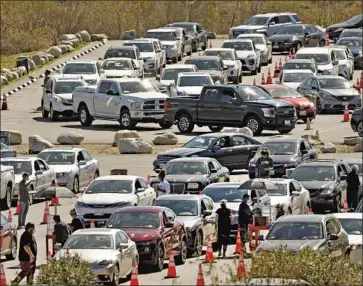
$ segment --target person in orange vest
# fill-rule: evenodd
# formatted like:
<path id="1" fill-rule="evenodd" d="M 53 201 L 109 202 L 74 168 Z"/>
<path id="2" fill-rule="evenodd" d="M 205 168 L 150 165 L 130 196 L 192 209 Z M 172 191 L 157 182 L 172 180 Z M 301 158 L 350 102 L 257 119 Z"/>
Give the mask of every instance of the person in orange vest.
<path id="1" fill-rule="evenodd" d="M 226 206 L 227 202 L 227 201 L 223 199 L 220 204 L 220 208 L 216 210 L 217 218 L 216 216 L 217 226 L 217 235 L 218 241 L 217 239 L 218 247 L 218 256 L 222 256 L 222 245 L 223 247 L 223 257 L 226 257 L 226 253 L 227 247 L 230 242 L 230 238 L 231 220 L 233 220 L 233 218 L 232 211 Z"/>

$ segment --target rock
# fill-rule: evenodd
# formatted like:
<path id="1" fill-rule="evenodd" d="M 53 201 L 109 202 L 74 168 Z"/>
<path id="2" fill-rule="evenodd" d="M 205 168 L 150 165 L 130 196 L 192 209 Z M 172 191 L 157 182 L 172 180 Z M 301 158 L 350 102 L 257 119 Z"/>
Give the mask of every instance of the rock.
<path id="1" fill-rule="evenodd" d="M 71 46 L 73 45 L 66 45 L 67 49 L 67 52 L 71 52 L 75 49 Z"/>
<path id="2" fill-rule="evenodd" d="M 20 132 L 21 131 L 15 130 L 4 130 L 9 133 L 10 143 L 10 145 L 18 145 L 22 144 L 22 136 Z"/>
<path id="3" fill-rule="evenodd" d="M 122 139 L 131 138 L 140 138 L 140 137 L 137 131 L 127 130 L 119 130 L 121 131 L 117 131 L 114 136 L 114 141 L 112 146 L 116 146 L 118 141 L 118 140 Z"/>
<path id="4" fill-rule="evenodd" d="M 1 74 L 5 74 L 6 77 L 8 81 L 12 81 L 13 80 L 13 76 L 12 73 L 9 69 L 5 68 L 1 68 Z"/>
<path id="5" fill-rule="evenodd" d="M 72 40 L 76 38 L 76 35 L 74 34 L 65 34 L 61 35 L 58 39 L 58 41 L 68 41 Z"/>
<path id="6" fill-rule="evenodd" d="M 40 137 L 39 135 L 32 135 L 34 136 L 29 136 L 29 154 L 37 154 L 43 150 L 49 148 L 53 148 L 54 146 L 53 144 Z"/>
<path id="7" fill-rule="evenodd" d="M 1 74 L 0 79 L 0 85 L 8 85 L 9 83 L 9 82 L 5 74 Z"/>
<path id="8" fill-rule="evenodd" d="M 11 71 L 13 76 L 13 79 L 19 79 L 20 78 L 18 73 L 15 71 Z"/>
<path id="9" fill-rule="evenodd" d="M 35 64 L 37 66 L 41 65 L 41 56 L 38 54 L 36 54 L 32 56 L 32 60 Z"/>
<path id="10" fill-rule="evenodd" d="M 131 31 L 126 31 L 121 34 L 121 40 L 131 40 L 136 38 L 136 31 L 134 30 L 129 30 Z"/>
<path id="11" fill-rule="evenodd" d="M 39 65 L 45 65 L 47 62 L 46 58 L 42 57 L 40 60 L 41 64 Z"/>
<path id="12" fill-rule="evenodd" d="M 207 35 L 207 39 L 216 39 L 216 33 L 212 32 L 207 32 L 206 37 Z"/>
<path id="13" fill-rule="evenodd" d="M 80 42 L 82 42 L 82 37 L 80 33 L 76 33 L 75 35 L 76 37 L 79 41 Z"/>
<path id="14" fill-rule="evenodd" d="M 178 139 L 176 135 L 173 133 L 164 133 L 166 134 L 162 134 L 155 137 L 152 142 L 155 145 L 174 145 L 178 143 Z"/>
<path id="15" fill-rule="evenodd" d="M 359 137 L 355 136 L 356 137 L 345 137 L 343 143 L 344 145 L 353 146 L 357 144 L 358 144 L 359 140 Z"/>
<path id="16" fill-rule="evenodd" d="M 27 71 L 25 67 L 23 66 L 19 66 L 21 67 L 18 67 L 14 69 L 12 69 L 16 71 L 20 74 L 19 75 L 23 76 L 27 74 Z"/>
<path id="17" fill-rule="evenodd" d="M 73 46 L 73 42 L 71 41 L 60 41 L 59 40 L 58 45 L 69 45 Z"/>
<path id="18" fill-rule="evenodd" d="M 50 54 L 56 58 L 60 57 L 62 55 L 62 51 L 60 47 L 56 46 L 54 46 L 50 48 L 45 52 L 48 54 Z"/>
<path id="19" fill-rule="evenodd" d="M 29 68 L 30 70 L 34 70 L 36 67 L 36 66 L 33 60 L 29 59 Z"/>
<path id="20" fill-rule="evenodd" d="M 322 152 L 323 153 L 336 153 L 336 148 L 334 144 L 330 142 L 324 142 L 324 145 L 320 147 L 320 149 Z"/>
<path id="21" fill-rule="evenodd" d="M 78 44 L 82 41 L 78 38 L 76 38 L 70 41 L 71 42 L 73 47 L 76 47 L 78 45 L 80 45 Z"/>
<path id="22" fill-rule="evenodd" d="M 91 37 L 91 41 L 100 41 L 106 39 L 108 39 L 108 36 L 104 34 L 92 34 Z"/>
<path id="23" fill-rule="evenodd" d="M 252 137 L 253 137 L 253 133 L 251 129 L 247 127 L 242 127 L 244 128 L 239 128 L 238 133 Z"/>
<path id="24" fill-rule="evenodd" d="M 150 154 L 154 151 L 152 145 L 144 141 L 143 139 L 139 138 L 124 138 L 126 139 L 122 139 L 118 140 L 117 144 L 120 154 Z"/>
<path id="25" fill-rule="evenodd" d="M 63 55 L 64 54 L 68 52 L 68 49 L 66 45 L 60 45 L 58 46 L 61 50 Z"/>
<path id="26" fill-rule="evenodd" d="M 48 60 L 49 61 L 53 61 L 54 60 L 54 56 L 50 54 L 45 54 Z"/>
<path id="27" fill-rule="evenodd" d="M 91 41 L 91 37 L 89 33 L 85 30 L 83 30 L 77 33 L 80 35 L 82 42 L 89 42 Z"/>
<path id="28" fill-rule="evenodd" d="M 353 152 L 363 152 L 363 138 L 360 137 L 357 143 L 353 148 Z"/>
<path id="29" fill-rule="evenodd" d="M 84 140 L 84 136 L 78 133 L 70 131 L 71 132 L 64 132 L 59 135 L 57 139 L 57 141 L 59 144 L 70 145 L 80 145 L 83 140 Z"/>

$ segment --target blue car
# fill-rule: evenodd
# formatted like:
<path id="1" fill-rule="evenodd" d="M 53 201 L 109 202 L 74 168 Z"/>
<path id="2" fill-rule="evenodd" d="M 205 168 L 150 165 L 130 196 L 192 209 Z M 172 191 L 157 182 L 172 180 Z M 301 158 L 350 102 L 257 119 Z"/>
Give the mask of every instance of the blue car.
<path id="1" fill-rule="evenodd" d="M 341 45 L 346 46 L 350 49 L 354 57 L 354 64 L 355 68 L 362 69 L 363 67 L 363 57 L 362 46 L 363 40 L 362 42 L 362 37 L 342 37 L 337 43 L 337 45 Z"/>

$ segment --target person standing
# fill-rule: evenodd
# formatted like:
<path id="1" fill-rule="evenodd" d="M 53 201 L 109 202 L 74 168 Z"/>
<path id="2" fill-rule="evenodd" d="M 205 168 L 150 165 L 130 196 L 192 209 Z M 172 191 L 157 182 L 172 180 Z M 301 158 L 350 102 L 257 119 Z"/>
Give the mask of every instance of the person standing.
<path id="1" fill-rule="evenodd" d="M 34 235 L 35 229 L 35 225 L 30 222 L 26 224 L 24 233 L 21 236 L 20 240 L 19 253 L 18 257 L 20 263 L 21 271 L 11 283 L 11 285 L 18 285 L 22 281 L 24 277 L 27 277 L 27 284 L 32 286 L 36 267 L 37 251 L 37 244 Z"/>
<path id="2" fill-rule="evenodd" d="M 347 197 L 348 205 L 349 207 L 354 209 L 355 210 L 358 204 L 358 193 L 360 184 L 359 175 L 358 177 L 359 167 L 355 164 L 352 168 L 351 172 L 348 174 L 347 179 Z"/>
<path id="3" fill-rule="evenodd" d="M 217 216 L 216 218 L 217 224 L 217 234 L 218 252 L 218 256 L 222 256 L 222 245 L 223 247 L 223 258 L 227 257 L 226 256 L 226 253 L 227 247 L 230 242 L 230 238 L 231 220 L 233 220 L 233 218 L 232 211 L 226 206 L 227 202 L 226 200 L 222 200 L 220 204 L 220 208 L 218 208 L 216 212 Z"/>
<path id="4" fill-rule="evenodd" d="M 43 84 L 44 86 L 44 88 L 50 78 L 51 71 L 47 70 L 45 72 L 45 76 Z"/>
<path id="5" fill-rule="evenodd" d="M 26 218 L 29 208 L 30 204 L 29 185 L 30 185 L 28 173 L 23 173 L 22 178 L 22 179 L 19 183 L 19 192 L 20 212 L 18 218 L 18 227 L 19 229 L 25 226 Z"/>
<path id="6" fill-rule="evenodd" d="M 170 185 L 165 179 L 166 174 L 166 170 L 165 169 L 161 169 L 159 175 L 158 173 L 158 178 L 160 182 L 159 184 L 156 188 L 157 193 L 157 197 L 159 197 L 166 194 L 170 194 Z"/>
<path id="7" fill-rule="evenodd" d="M 273 160 L 269 157 L 269 153 L 267 149 L 265 148 L 264 147 L 261 151 L 261 155 L 257 160 L 256 164 L 257 174 L 256 178 L 269 178 L 270 176 L 271 169 L 273 168 Z"/>
<path id="8" fill-rule="evenodd" d="M 72 233 L 79 229 L 84 229 L 85 227 L 85 222 L 83 217 L 77 215 L 77 213 L 75 209 L 73 209 L 70 211 L 70 215 L 72 218 L 72 220 L 70 224 L 70 229 Z"/>
<path id="9" fill-rule="evenodd" d="M 248 194 L 244 194 L 242 200 L 242 201 L 239 207 L 238 216 L 239 214 L 238 220 L 240 231 L 242 244 L 245 250 L 246 250 L 246 244 L 248 241 L 248 226 L 250 223 L 253 217 L 252 212 L 250 208 L 247 203 L 249 201 L 250 197 Z"/>
<path id="10" fill-rule="evenodd" d="M 53 219 L 55 223 L 54 228 L 55 241 L 56 243 L 60 243 L 63 247 L 64 244 L 68 238 L 69 234 L 69 229 L 67 224 L 62 221 L 61 220 L 59 215 L 54 215 Z"/>

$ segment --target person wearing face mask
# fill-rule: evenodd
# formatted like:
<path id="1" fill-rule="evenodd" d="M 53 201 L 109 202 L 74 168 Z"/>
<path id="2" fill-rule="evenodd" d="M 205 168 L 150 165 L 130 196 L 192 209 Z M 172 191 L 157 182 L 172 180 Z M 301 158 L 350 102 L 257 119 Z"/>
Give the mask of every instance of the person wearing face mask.
<path id="1" fill-rule="evenodd" d="M 226 253 L 227 247 L 230 242 L 230 236 L 231 220 L 233 220 L 233 216 L 231 210 L 227 208 L 226 203 L 227 205 L 227 200 L 222 200 L 220 204 L 220 208 L 216 211 L 217 216 L 216 218 L 217 224 L 218 252 L 218 256 L 222 256 L 222 245 L 223 247 L 223 257 L 226 257 Z"/>
<path id="2" fill-rule="evenodd" d="M 73 209 L 70 211 L 70 215 L 72 218 L 72 222 L 70 224 L 70 228 L 71 232 L 74 232 L 79 229 L 84 229 L 85 227 L 85 222 L 83 218 L 83 217 L 77 215 L 77 213 L 75 209 Z"/>
<path id="3" fill-rule="evenodd" d="M 273 169 L 273 160 L 269 157 L 269 153 L 267 149 L 265 148 L 264 147 L 261 151 L 261 157 L 258 158 L 256 163 L 257 173 L 257 178 L 269 178 L 270 176 L 270 171 L 272 167 Z"/>
<path id="4" fill-rule="evenodd" d="M 21 236 L 20 240 L 19 253 L 18 257 L 20 263 L 21 271 L 12 282 L 11 285 L 18 285 L 27 276 L 27 284 L 32 286 L 35 271 L 36 267 L 37 249 L 37 244 L 34 235 L 35 229 L 35 225 L 30 222 L 26 224 L 24 233 Z"/>
<path id="5" fill-rule="evenodd" d="M 246 246 L 245 245 L 248 241 L 248 225 L 251 221 L 253 216 L 252 212 L 248 204 L 246 203 L 249 201 L 250 197 L 247 193 L 243 195 L 243 196 L 241 204 L 240 203 L 238 214 L 239 214 L 238 221 L 241 234 L 241 240 L 243 244 L 244 249 L 246 250 Z"/>
<path id="6" fill-rule="evenodd" d="M 158 173 L 158 177 L 160 181 L 159 185 L 156 188 L 157 193 L 157 197 L 159 197 L 166 194 L 170 194 L 170 185 L 165 179 L 166 174 L 166 170 L 165 169 L 161 169 L 159 175 Z"/>

